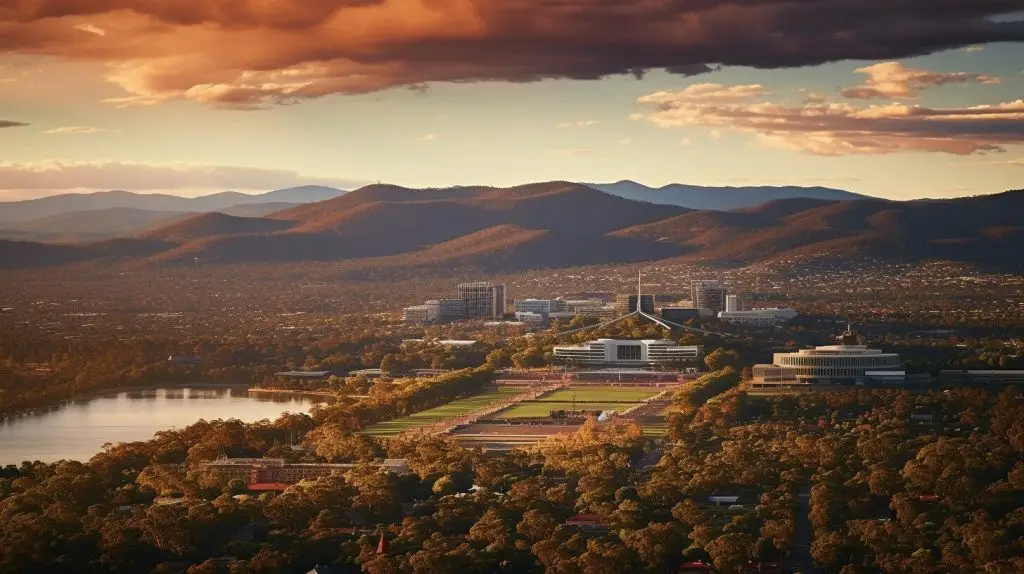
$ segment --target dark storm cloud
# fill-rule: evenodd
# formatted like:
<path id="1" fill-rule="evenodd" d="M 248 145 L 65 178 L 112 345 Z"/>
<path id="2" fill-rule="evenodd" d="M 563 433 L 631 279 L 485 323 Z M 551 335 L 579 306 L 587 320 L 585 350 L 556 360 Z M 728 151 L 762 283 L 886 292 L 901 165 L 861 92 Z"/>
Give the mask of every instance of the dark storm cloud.
<path id="1" fill-rule="evenodd" d="M 420 86 L 431 82 L 532 81 L 549 78 L 593 79 L 615 74 L 641 75 L 652 68 L 689 75 L 710 71 L 720 64 L 771 68 L 806 66 L 847 59 L 895 59 L 990 42 L 1024 42 L 1024 22 L 1006 20 L 1024 8 L 1024 0 L 376 0 L 287 2 L 282 0 L 15 0 L 0 10 L 0 50 L 110 62 L 118 67 L 112 78 L 130 93 L 116 102 L 128 105 L 186 98 L 214 105 L 251 106 L 336 94 L 369 92 L 399 86 Z"/>

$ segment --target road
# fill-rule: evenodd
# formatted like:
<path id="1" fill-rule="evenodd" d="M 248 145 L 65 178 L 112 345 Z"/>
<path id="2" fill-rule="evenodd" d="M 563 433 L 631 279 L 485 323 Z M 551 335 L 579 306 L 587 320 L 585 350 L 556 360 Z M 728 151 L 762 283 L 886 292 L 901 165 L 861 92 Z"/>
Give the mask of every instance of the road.
<path id="1" fill-rule="evenodd" d="M 656 465 L 662 457 L 663 451 L 663 447 L 659 446 L 644 455 L 634 463 L 633 467 L 635 471 L 642 472 Z"/>
<path id="2" fill-rule="evenodd" d="M 816 572 L 810 553 L 810 548 L 813 538 L 813 528 L 809 519 L 810 505 L 810 488 L 808 484 L 805 491 L 798 494 L 798 507 L 795 518 L 794 538 L 792 548 L 785 561 L 785 571 L 792 573 L 809 573 Z"/>

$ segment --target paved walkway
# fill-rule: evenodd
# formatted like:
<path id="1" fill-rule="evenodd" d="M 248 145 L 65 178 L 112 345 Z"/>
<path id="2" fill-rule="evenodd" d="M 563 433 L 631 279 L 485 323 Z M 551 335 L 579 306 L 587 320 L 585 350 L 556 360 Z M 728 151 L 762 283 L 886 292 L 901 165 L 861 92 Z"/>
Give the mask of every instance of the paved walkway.
<path id="1" fill-rule="evenodd" d="M 810 509 L 810 488 L 808 484 L 805 491 L 798 494 L 798 501 L 799 505 L 794 518 L 795 526 L 794 538 L 791 550 L 785 559 L 785 572 L 800 573 L 809 574 L 817 571 L 810 553 L 810 549 L 813 539 L 813 528 L 809 517 Z"/>

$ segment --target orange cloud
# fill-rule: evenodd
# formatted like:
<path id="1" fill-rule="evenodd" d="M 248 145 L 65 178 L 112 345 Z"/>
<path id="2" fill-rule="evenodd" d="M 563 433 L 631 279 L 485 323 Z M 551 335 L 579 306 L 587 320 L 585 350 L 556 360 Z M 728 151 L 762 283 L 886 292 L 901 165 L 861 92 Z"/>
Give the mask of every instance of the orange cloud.
<path id="1" fill-rule="evenodd" d="M 673 92 L 659 92 L 638 98 L 639 111 L 630 117 L 667 128 L 693 126 L 733 129 L 753 133 L 761 144 L 828 156 L 883 154 L 910 151 L 940 152 L 962 155 L 985 152 L 1004 151 L 1004 146 L 1024 144 L 1024 100 L 961 108 L 931 108 L 901 104 L 859 107 L 843 103 L 804 102 L 794 105 L 763 101 L 761 86 L 756 85 L 707 88 L 697 85 Z M 728 94 L 747 94 L 742 97 L 733 97 Z"/>
<path id="2" fill-rule="evenodd" d="M 0 9 L 0 50 L 110 63 L 109 79 L 124 88 L 127 94 L 110 102 L 116 105 L 156 104 L 173 99 L 186 99 L 214 106 L 255 107 L 335 94 L 363 93 L 400 86 L 421 87 L 429 83 L 502 80 L 520 82 L 552 78 L 593 79 L 616 73 L 640 76 L 647 70 L 664 69 L 681 75 L 713 71 L 719 64 L 770 68 L 810 65 L 852 58 L 896 58 L 992 42 L 1024 41 L 1024 23 L 993 19 L 1011 14 L 1012 3 L 985 1 L 937 5 L 931 0 L 891 0 L 884 9 L 860 0 L 763 0 L 736 2 L 689 0 L 653 3 L 647 0 L 343 0 L 7 0 Z"/>
<path id="3" fill-rule="evenodd" d="M 882 62 L 870 66 L 859 68 L 856 72 L 869 75 L 868 79 L 861 85 L 843 90 L 842 95 L 848 98 L 861 99 L 886 98 L 917 98 L 925 88 L 942 85 L 975 83 L 982 84 L 999 84 L 1001 79 L 990 75 L 960 72 L 945 73 L 905 67 L 901 62 Z"/>

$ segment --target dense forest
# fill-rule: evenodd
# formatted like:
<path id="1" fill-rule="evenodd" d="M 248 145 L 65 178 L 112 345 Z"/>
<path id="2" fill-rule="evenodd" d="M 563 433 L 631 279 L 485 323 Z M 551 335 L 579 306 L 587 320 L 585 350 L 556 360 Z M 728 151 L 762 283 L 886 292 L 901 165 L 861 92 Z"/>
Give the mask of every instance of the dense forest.
<path id="1" fill-rule="evenodd" d="M 808 519 L 813 530 L 812 558 L 831 572 L 1018 572 L 1023 567 L 1024 505 L 1024 398 L 1018 388 L 933 391 L 865 390 L 773 397 L 748 397 L 733 366 L 726 366 L 680 388 L 674 397 L 670 434 L 664 445 L 643 437 L 638 427 L 588 424 L 575 434 L 554 438 L 530 449 L 498 454 L 462 449 L 446 436 L 406 436 L 382 442 L 357 433 L 364 425 L 475 392 L 492 377 L 488 368 L 464 370 L 362 400 L 340 402 L 302 414 L 247 425 L 233 420 L 202 421 L 184 429 L 161 432 L 152 441 L 113 445 L 87 462 L 27 463 L 2 469 L 0 496 L 0 571 L 242 573 L 305 572 L 318 563 L 338 572 L 552 572 L 671 571 L 684 562 L 706 561 L 722 572 L 738 572 L 791 557 L 801 520 Z M 282 456 L 294 461 L 362 462 L 347 473 L 299 483 L 280 494 L 246 495 L 239 481 L 223 483 L 201 470 L 201 462 L 220 456 Z M 382 472 L 373 462 L 385 457 L 406 459 L 414 473 L 403 476 Z M 740 506 L 719 507 L 706 503 L 710 495 L 738 496 Z M 585 529 L 566 523 L 579 514 L 592 515 L 599 528 Z M 285 447 L 287 436 L 303 435 L 304 450 Z M 800 495 L 809 496 L 809 515 L 799 516 Z M 376 553 L 382 534 L 389 550 Z"/>

